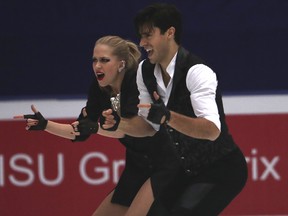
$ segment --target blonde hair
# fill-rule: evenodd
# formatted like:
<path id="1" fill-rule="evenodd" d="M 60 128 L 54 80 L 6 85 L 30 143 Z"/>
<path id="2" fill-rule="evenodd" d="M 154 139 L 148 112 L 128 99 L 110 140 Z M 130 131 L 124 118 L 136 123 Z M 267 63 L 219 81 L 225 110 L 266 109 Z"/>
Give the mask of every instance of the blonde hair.
<path id="1" fill-rule="evenodd" d="M 137 70 L 139 62 L 141 57 L 141 53 L 137 45 L 131 41 L 127 40 L 124 39 L 118 36 L 114 36 L 108 35 L 110 36 L 106 36 L 102 37 L 96 41 L 95 46 L 99 44 L 104 44 L 109 46 L 114 49 L 113 50 L 113 55 L 117 56 L 120 60 L 124 60 L 125 64 L 126 70 Z"/>

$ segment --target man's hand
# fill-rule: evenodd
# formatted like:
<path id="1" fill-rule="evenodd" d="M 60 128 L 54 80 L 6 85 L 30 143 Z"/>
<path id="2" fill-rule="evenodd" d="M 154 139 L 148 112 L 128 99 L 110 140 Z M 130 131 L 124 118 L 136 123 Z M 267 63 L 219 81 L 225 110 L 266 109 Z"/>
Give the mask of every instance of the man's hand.
<path id="1" fill-rule="evenodd" d="M 15 119 L 26 119 L 27 127 L 26 125 L 26 130 L 45 130 L 48 122 L 36 108 L 34 105 L 31 105 L 31 110 L 35 113 L 33 114 L 19 115 L 12 117 Z"/>
<path id="2" fill-rule="evenodd" d="M 165 122 L 167 123 L 170 119 L 171 113 L 170 115 L 170 111 L 169 111 L 160 97 L 157 93 L 158 92 L 154 92 L 153 95 L 156 101 L 155 103 L 147 104 L 140 104 L 139 103 L 138 108 L 145 108 L 149 109 L 149 112 L 147 118 L 150 121 L 156 124 L 162 124 Z"/>

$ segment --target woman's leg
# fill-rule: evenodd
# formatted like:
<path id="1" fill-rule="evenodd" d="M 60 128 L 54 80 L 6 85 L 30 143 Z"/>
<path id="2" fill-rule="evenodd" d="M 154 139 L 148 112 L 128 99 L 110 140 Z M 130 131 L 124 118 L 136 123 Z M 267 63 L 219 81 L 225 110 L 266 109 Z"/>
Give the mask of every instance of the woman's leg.
<path id="1" fill-rule="evenodd" d="M 113 216 L 115 215 L 120 216 L 124 216 L 126 213 L 128 209 L 128 207 L 118 204 L 111 203 L 111 199 L 113 195 L 114 191 L 112 191 L 101 203 L 92 216 Z"/>
<path id="2" fill-rule="evenodd" d="M 142 186 L 138 192 L 127 212 L 125 216 L 146 216 L 154 200 L 153 193 L 151 185 L 150 177 Z"/>

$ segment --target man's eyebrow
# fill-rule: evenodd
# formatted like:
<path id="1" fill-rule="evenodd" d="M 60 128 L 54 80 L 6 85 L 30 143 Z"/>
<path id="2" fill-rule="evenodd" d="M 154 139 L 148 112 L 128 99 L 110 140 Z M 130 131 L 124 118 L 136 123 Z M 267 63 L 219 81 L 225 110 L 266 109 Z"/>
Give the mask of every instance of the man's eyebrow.
<path id="1" fill-rule="evenodd" d="M 146 32 L 140 32 L 141 35 L 149 35 L 151 33 L 148 31 L 144 31 Z"/>
<path id="2" fill-rule="evenodd" d="M 141 33 L 139 34 L 144 35 L 148 35 L 152 33 L 154 31 L 150 29 L 146 29 L 139 32 Z"/>

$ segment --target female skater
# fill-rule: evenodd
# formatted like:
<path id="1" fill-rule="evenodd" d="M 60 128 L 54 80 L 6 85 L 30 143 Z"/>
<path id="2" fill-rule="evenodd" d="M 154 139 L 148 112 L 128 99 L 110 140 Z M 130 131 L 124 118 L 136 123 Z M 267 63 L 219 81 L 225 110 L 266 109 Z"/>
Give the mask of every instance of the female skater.
<path id="1" fill-rule="evenodd" d="M 32 105 L 31 107 L 34 114 L 14 116 L 17 118 L 23 118 L 27 120 L 26 130 L 44 130 L 49 133 L 75 141 L 84 141 L 91 135 L 95 133 L 105 136 L 117 138 L 126 148 L 126 165 L 120 178 L 115 188 L 108 194 L 94 213 L 93 216 L 109 216 L 113 215 L 122 216 L 142 216 L 146 215 L 154 199 L 148 199 L 148 197 L 157 197 L 160 192 L 166 187 L 166 181 L 162 182 L 160 179 L 169 179 L 170 173 L 176 173 L 173 171 L 179 164 L 171 149 L 167 147 L 161 134 L 154 135 L 155 131 L 150 125 L 145 123 L 142 117 L 137 116 L 138 110 L 137 106 L 139 102 L 138 96 L 139 94 L 136 83 L 136 73 L 139 61 L 141 56 L 137 46 L 130 41 L 125 40 L 117 36 L 106 36 L 101 38 L 96 42 L 93 53 L 93 69 L 96 79 L 92 82 L 85 107 L 81 111 L 81 113 L 76 121 L 71 124 L 64 124 L 45 119 L 39 111 Z M 106 122 L 100 113 L 108 109 L 113 111 L 113 117 L 117 118 L 119 123 L 120 119 L 129 119 L 138 125 L 142 125 L 141 130 L 133 131 L 133 126 L 129 130 L 134 137 L 125 134 L 117 129 L 117 125 L 113 128 L 108 130 L 103 126 Z M 145 134 L 141 133 L 145 130 Z"/>

